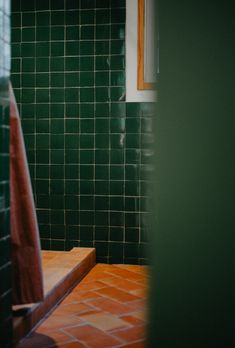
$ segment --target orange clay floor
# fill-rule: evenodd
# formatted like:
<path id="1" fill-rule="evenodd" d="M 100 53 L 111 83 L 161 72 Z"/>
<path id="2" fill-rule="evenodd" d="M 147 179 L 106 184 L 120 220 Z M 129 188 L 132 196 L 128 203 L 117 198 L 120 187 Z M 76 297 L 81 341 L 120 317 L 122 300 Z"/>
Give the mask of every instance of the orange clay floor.
<path id="1" fill-rule="evenodd" d="M 97 264 L 88 274 L 72 291 L 55 309 L 51 314 L 46 316 L 36 329 L 35 331 L 17 345 L 17 348 L 47 348 L 51 347 L 70 348 L 100 348 L 117 347 L 136 348 L 145 347 L 146 309 L 146 303 L 148 276 L 146 266 L 126 265 L 117 265 Z"/>

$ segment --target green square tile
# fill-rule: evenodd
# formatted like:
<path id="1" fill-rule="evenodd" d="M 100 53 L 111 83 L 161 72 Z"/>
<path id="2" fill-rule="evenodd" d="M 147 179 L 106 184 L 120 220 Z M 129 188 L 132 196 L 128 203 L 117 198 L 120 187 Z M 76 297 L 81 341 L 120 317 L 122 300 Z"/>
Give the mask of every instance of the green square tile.
<path id="1" fill-rule="evenodd" d="M 39 73 L 41 74 L 36 74 L 36 86 L 39 87 L 49 87 L 49 74 L 47 73 Z"/>
<path id="2" fill-rule="evenodd" d="M 124 224 L 124 213 L 122 212 L 110 212 L 110 226 L 123 226 Z"/>
<path id="3" fill-rule="evenodd" d="M 79 209 L 79 197 L 76 195 L 65 195 L 64 198 L 65 208 L 71 210 L 75 210 Z"/>
<path id="4" fill-rule="evenodd" d="M 109 162 L 109 150 L 103 149 L 98 149 L 100 150 L 95 150 L 95 163 L 98 164 L 108 164 Z"/>
<path id="5" fill-rule="evenodd" d="M 125 87 L 112 87 L 111 86 L 110 91 L 111 89 L 110 96 L 111 101 L 116 101 L 125 100 Z"/>
<path id="6" fill-rule="evenodd" d="M 41 150 L 37 149 L 36 152 L 36 158 L 37 164 L 48 164 L 49 162 L 49 150 Z"/>
<path id="7" fill-rule="evenodd" d="M 51 119 L 50 124 L 51 122 L 51 134 L 63 134 L 64 132 L 64 120 L 58 119 Z"/>
<path id="8" fill-rule="evenodd" d="M 123 196 L 124 192 L 124 182 L 122 181 L 110 181 L 110 195 L 113 196 L 111 195 L 115 196 L 115 195 L 119 196 Z"/>
<path id="9" fill-rule="evenodd" d="M 88 56 L 81 56 L 80 59 L 80 71 L 94 71 L 94 57 Z"/>
<path id="10" fill-rule="evenodd" d="M 95 226 L 95 240 L 98 240 L 103 241 L 108 240 L 109 230 L 110 229 L 106 226 L 98 227 L 100 226 Z"/>
<path id="11" fill-rule="evenodd" d="M 66 32 L 66 41 L 71 40 L 73 40 L 78 41 L 80 37 L 79 34 L 79 26 L 68 26 L 65 28 Z"/>
<path id="12" fill-rule="evenodd" d="M 35 35 L 36 33 L 35 28 L 22 28 L 21 34 L 22 36 L 22 42 L 30 42 L 35 41 Z M 16 30 L 20 31 L 18 29 Z M 18 31 L 18 36 L 19 34 L 19 33 Z M 19 41 L 18 39 L 17 41 Z"/>
<path id="13" fill-rule="evenodd" d="M 113 24 L 111 27 L 111 39 L 125 39 L 125 25 L 123 24 Z"/>
<path id="14" fill-rule="evenodd" d="M 36 178 L 42 179 L 46 179 L 49 178 L 49 166 L 45 165 L 37 165 L 36 168 Z"/>
<path id="15" fill-rule="evenodd" d="M 81 40 L 94 40 L 95 32 L 95 28 L 96 27 L 87 25 L 85 26 L 81 26 L 80 37 Z"/>
<path id="16" fill-rule="evenodd" d="M 139 134 L 127 134 L 126 139 L 126 148 L 132 149 L 133 147 L 133 149 L 138 148 L 136 149 L 140 148 L 140 138 Z"/>
<path id="17" fill-rule="evenodd" d="M 95 69 L 98 70 L 107 70 L 108 72 L 109 68 L 109 63 L 110 65 L 109 60 L 110 58 L 107 56 L 96 56 L 95 61 Z"/>
<path id="18" fill-rule="evenodd" d="M 96 211 L 103 210 L 109 210 L 109 198 L 106 196 L 95 196 L 95 209 Z"/>
<path id="19" fill-rule="evenodd" d="M 75 10 L 71 11 L 66 11 L 65 14 L 65 21 L 66 25 L 79 25 L 79 12 L 78 10 Z"/>
<path id="20" fill-rule="evenodd" d="M 112 71 L 111 74 L 111 86 L 125 86 L 125 75 L 124 71 Z"/>
<path id="21" fill-rule="evenodd" d="M 35 75 L 33 74 L 23 74 L 21 77 L 21 83 L 22 87 L 32 87 L 32 89 L 35 85 Z"/>
<path id="22" fill-rule="evenodd" d="M 64 164 L 64 150 L 60 149 L 52 149 L 51 152 L 51 163 L 54 164 Z"/>
<path id="23" fill-rule="evenodd" d="M 65 143 L 66 149 L 78 149 L 79 147 L 79 139 L 78 135 L 74 134 L 66 134 L 65 137 Z"/>
<path id="24" fill-rule="evenodd" d="M 64 65 L 65 61 L 64 58 L 60 57 L 52 57 L 54 58 L 50 58 L 50 61 L 51 71 L 64 71 Z"/>
<path id="25" fill-rule="evenodd" d="M 49 116 L 49 104 L 37 104 L 36 107 L 36 118 L 48 118 Z"/>
<path id="26" fill-rule="evenodd" d="M 34 57 L 35 55 L 35 44 L 33 43 L 22 43 L 21 46 L 21 51 L 22 57 Z"/>
<path id="27" fill-rule="evenodd" d="M 64 138 L 63 134 L 54 134 L 50 136 L 50 148 L 53 149 L 64 149 Z"/>
<path id="28" fill-rule="evenodd" d="M 42 58 L 36 58 L 36 71 L 39 72 L 49 72 L 49 59 L 48 57 L 44 57 Z M 32 61 L 30 62 L 31 61 L 26 61 L 25 64 L 25 69 L 29 69 L 30 66 L 32 70 Z M 28 67 L 26 67 L 26 65 L 28 62 Z M 32 71 L 34 71 L 33 69 Z M 22 63 L 23 65 L 23 62 Z"/>
<path id="29" fill-rule="evenodd" d="M 51 14 L 51 25 L 64 25 L 65 23 L 65 12 L 63 11 L 52 11 Z"/>
<path id="30" fill-rule="evenodd" d="M 60 165 L 56 164 L 58 165 L 51 164 L 53 165 L 50 165 L 50 179 L 54 180 L 55 179 L 64 179 L 64 167 Z"/>
<path id="31" fill-rule="evenodd" d="M 80 55 L 94 55 L 94 42 L 92 41 L 80 41 Z"/>
<path id="32" fill-rule="evenodd" d="M 122 149 L 125 145 L 125 138 L 123 133 L 119 134 L 112 134 L 111 139 L 110 137 L 111 143 L 111 148 L 114 149 Z"/>
<path id="33" fill-rule="evenodd" d="M 126 119 L 122 117 L 123 118 L 111 118 L 110 123 L 111 133 L 120 133 L 125 131 L 125 123 Z"/>
<path id="34" fill-rule="evenodd" d="M 95 115 L 97 117 L 109 117 L 109 103 L 98 103 L 96 104 Z"/>
<path id="35" fill-rule="evenodd" d="M 67 103 L 71 102 L 71 103 L 73 102 L 77 102 L 78 104 L 79 96 L 79 89 L 77 88 L 66 88 L 65 91 L 65 102 Z"/>
<path id="36" fill-rule="evenodd" d="M 95 181 L 95 194 L 98 195 L 108 195 L 109 193 L 109 181 L 103 180 L 98 180 L 100 181 Z"/>
<path id="37" fill-rule="evenodd" d="M 125 57 L 121 55 L 112 55 L 110 59 L 110 69 L 113 70 L 121 70 L 125 68 Z"/>
<path id="38" fill-rule="evenodd" d="M 127 212 L 126 214 L 125 212 L 125 226 L 128 227 L 138 228 L 140 225 L 140 223 L 139 214 L 134 213 L 130 212 L 132 213 Z"/>
<path id="39" fill-rule="evenodd" d="M 135 228 L 126 228 L 125 231 L 125 241 L 128 242 L 138 242 L 139 240 L 139 233 L 140 233 L 139 229 Z"/>
<path id="40" fill-rule="evenodd" d="M 78 149 L 66 149 L 65 152 L 65 163 L 68 164 L 78 164 L 79 162 L 79 153 Z"/>
<path id="41" fill-rule="evenodd" d="M 80 180 L 80 192 L 81 194 L 92 195 L 94 194 L 94 181 L 92 180 Z"/>
<path id="42" fill-rule="evenodd" d="M 93 226 L 92 226 L 94 223 L 94 212 L 88 211 L 80 211 L 80 224 L 83 225 L 88 225 L 86 226 L 92 225 L 88 228 L 92 230 L 93 233 Z M 83 230 L 81 227 L 80 232 L 80 238 L 82 238 L 82 230 Z M 93 239 L 93 235 L 92 233 L 92 237 L 91 241 Z"/>
<path id="43" fill-rule="evenodd" d="M 95 197 L 86 195 L 84 196 L 80 195 L 80 209 L 83 210 L 93 210 L 94 206 L 94 198 Z"/>
<path id="44" fill-rule="evenodd" d="M 83 164 L 93 164 L 94 162 L 94 151 L 92 150 L 86 150 L 82 149 L 84 150 L 80 150 L 80 163 Z"/>
<path id="45" fill-rule="evenodd" d="M 95 8 L 95 0 L 81 0 L 80 3 L 80 8 L 83 9 L 90 9 Z"/>
<path id="46" fill-rule="evenodd" d="M 76 118 L 79 117 L 79 104 L 77 103 L 70 103 L 66 104 L 66 117 L 72 118 Z"/>
<path id="47" fill-rule="evenodd" d="M 126 116 L 129 117 L 141 117 L 142 115 L 141 107 L 141 103 L 137 102 L 132 102 L 134 103 L 126 103 Z"/>
<path id="48" fill-rule="evenodd" d="M 78 210 L 69 210 L 65 211 L 65 221 L 66 225 L 78 225 L 79 223 L 79 214 Z"/>
<path id="49" fill-rule="evenodd" d="M 89 24 L 94 24 L 95 22 L 95 13 L 94 9 L 90 9 L 88 10 L 84 10 L 80 11 L 80 15 L 81 25 L 86 24 L 86 25 Z"/>
<path id="50" fill-rule="evenodd" d="M 110 166 L 110 179 L 113 180 L 124 180 L 124 168 L 125 167 L 121 166 L 115 165 L 117 166 Z"/>
<path id="51" fill-rule="evenodd" d="M 81 87 L 94 86 L 94 73 L 92 72 L 81 72 L 80 75 L 80 85 Z"/>
<path id="52" fill-rule="evenodd" d="M 64 41 L 65 39 L 65 30 L 64 26 L 53 26 L 50 28 L 51 34 L 51 40 L 60 41 Z"/>
<path id="53" fill-rule="evenodd" d="M 113 241 L 123 241 L 124 235 L 124 229 L 121 227 L 110 227 L 110 240 Z"/>
<path id="54" fill-rule="evenodd" d="M 49 0 L 43 0 L 45 1 L 41 2 L 36 1 L 35 4 L 35 8 L 40 11 L 41 10 L 49 10 L 50 6 L 49 8 Z"/>
<path id="55" fill-rule="evenodd" d="M 79 177 L 79 166 L 74 164 L 66 164 L 65 169 L 65 178 L 66 180 L 71 179 L 78 179 Z"/>
<path id="56" fill-rule="evenodd" d="M 80 104 L 80 117 L 85 118 L 93 118 L 94 116 L 94 114 L 95 104 L 91 103 L 87 104 L 84 103 Z"/>
<path id="57" fill-rule="evenodd" d="M 37 42 L 36 45 L 36 56 L 39 57 L 48 57 L 49 55 L 50 50 L 49 49 L 49 43 L 47 42 Z"/>
<path id="58" fill-rule="evenodd" d="M 96 120 L 95 125 L 95 130 L 96 134 L 99 133 L 109 133 L 109 120 L 108 118 L 104 119 L 106 118 L 100 118 Z"/>
<path id="59" fill-rule="evenodd" d="M 12 43 L 11 48 L 11 53 L 14 58 L 19 57 L 21 57 L 21 44 L 19 43 Z"/>
<path id="60" fill-rule="evenodd" d="M 93 149 L 94 147 L 94 135 L 86 134 L 80 134 L 80 148 L 89 149 Z"/>
<path id="61" fill-rule="evenodd" d="M 138 118 L 127 118 L 126 121 L 126 132 L 129 133 L 139 133 L 140 131 L 140 119 Z"/>
<path id="62" fill-rule="evenodd" d="M 109 41 L 108 41 L 110 38 L 110 26 L 108 25 L 97 25 L 96 28 L 96 40 L 108 40 L 106 41 L 100 41 L 96 42 L 96 53 L 99 54 L 108 54 L 109 52 Z"/>
<path id="63" fill-rule="evenodd" d="M 51 42 L 51 48 L 50 52 L 51 56 L 64 56 L 64 43 L 62 42 Z"/>
<path id="64" fill-rule="evenodd" d="M 109 72 L 103 71 L 101 72 L 99 71 L 95 73 L 95 85 L 98 86 L 109 86 Z"/>
<path id="65" fill-rule="evenodd" d="M 80 122 L 80 128 L 82 133 L 93 133 L 94 131 L 94 120 L 86 119 L 81 119 Z"/>
<path id="66" fill-rule="evenodd" d="M 36 30 L 36 40 L 39 41 L 46 41 L 48 42 L 50 38 L 50 28 L 49 26 L 47 27 L 37 27 Z"/>
<path id="67" fill-rule="evenodd" d="M 66 119 L 66 123 L 65 130 L 66 128 L 66 133 L 79 133 L 79 120 L 77 119 Z"/>
<path id="68" fill-rule="evenodd" d="M 109 176 L 109 166 L 107 165 L 96 165 L 95 168 L 95 179 L 98 180 L 108 180 Z"/>
<path id="69" fill-rule="evenodd" d="M 36 14 L 36 20 L 37 26 L 49 26 L 50 22 L 50 12 L 48 11 L 37 11 Z"/>
<path id="70" fill-rule="evenodd" d="M 113 164 L 123 164 L 124 160 L 124 154 L 123 150 L 116 149 L 112 149 L 110 152 L 110 163 Z"/>
<path id="71" fill-rule="evenodd" d="M 11 20 L 11 24 L 13 28 L 18 27 L 20 28 L 21 26 L 21 13 L 12 13 Z"/>
<path id="72" fill-rule="evenodd" d="M 63 103 L 64 101 L 64 89 L 62 88 L 51 88 L 50 93 L 50 98 L 52 103 Z"/>
<path id="73" fill-rule="evenodd" d="M 35 26 L 36 23 L 35 18 L 35 14 L 36 13 L 32 12 L 29 13 L 25 12 L 20 13 L 22 14 L 22 26 L 25 27 L 30 27 Z"/>
<path id="74" fill-rule="evenodd" d="M 67 43 L 66 41 L 66 55 L 69 56 L 78 56 L 79 54 L 79 44 L 78 40 L 77 42 L 72 41 L 68 41 Z M 76 58 L 76 59 L 80 60 L 77 58 Z"/>
<path id="75" fill-rule="evenodd" d="M 37 149 L 48 149 L 49 147 L 49 142 L 50 138 L 49 137 L 49 133 L 48 135 L 46 134 L 36 134 L 36 139 Z"/>
<path id="76" fill-rule="evenodd" d="M 63 104 L 54 103 L 50 103 L 50 114 L 52 118 L 63 118 L 65 113 L 65 105 Z"/>
<path id="77" fill-rule="evenodd" d="M 127 181 L 126 179 L 125 184 L 125 195 L 130 196 L 138 196 L 140 194 L 139 183 L 138 181 Z"/>
<path id="78" fill-rule="evenodd" d="M 14 73 L 20 72 L 21 64 L 21 59 L 19 58 L 12 58 L 12 63 L 11 67 L 12 69 L 12 73 L 16 72 Z M 33 58 L 29 58 L 27 59 L 32 59 L 34 62 L 34 59 Z"/>
<path id="79" fill-rule="evenodd" d="M 68 194 L 79 194 L 79 184 L 78 180 L 66 180 L 65 183 L 65 193 Z"/>
<path id="80" fill-rule="evenodd" d="M 93 241 L 93 227 L 91 226 L 81 226 L 80 229 L 80 240 L 83 241 Z M 90 216 L 89 212 L 83 212 L 82 216 L 82 220 L 85 221 L 85 225 L 89 224 L 88 223 L 88 220 Z M 92 217 L 93 219 L 95 218 L 93 217 Z"/>
<path id="81" fill-rule="evenodd" d="M 64 73 L 51 73 L 50 76 L 51 83 L 51 87 L 64 87 L 64 75 L 65 77 Z"/>
<path id="82" fill-rule="evenodd" d="M 88 87 L 80 89 L 80 102 L 94 102 L 94 95 L 95 89 L 93 88 Z"/>
<path id="83" fill-rule="evenodd" d="M 80 165 L 80 179 L 83 180 L 92 180 L 94 177 L 94 166 L 92 165 Z"/>
<path id="84" fill-rule="evenodd" d="M 112 256 L 112 260 L 116 258 L 120 258 L 121 261 L 123 258 L 123 254 L 124 256 L 123 251 L 124 247 L 123 243 L 122 243 L 112 242 L 114 243 L 109 243 L 109 254 Z"/>
<path id="85" fill-rule="evenodd" d="M 126 180 L 138 180 L 139 178 L 140 173 L 139 172 L 139 167 L 138 167 L 135 165 L 131 164 L 127 164 L 125 167 L 125 176 Z"/>
<path id="86" fill-rule="evenodd" d="M 65 83 L 66 87 L 78 87 L 79 85 L 79 72 L 75 72 L 67 73 L 66 71 L 65 78 Z"/>
<path id="87" fill-rule="evenodd" d="M 96 24 L 109 24 L 110 22 L 110 18 L 109 9 L 106 9 L 102 10 L 104 9 L 99 10 L 99 8 L 96 12 Z"/>
<path id="88" fill-rule="evenodd" d="M 111 22 L 114 23 L 125 23 L 126 17 L 126 9 L 124 8 L 117 8 L 119 9 L 115 8 L 117 9 L 111 9 Z"/>
<path id="89" fill-rule="evenodd" d="M 109 100 L 109 88 L 105 87 L 96 87 L 95 92 L 95 97 L 97 102 L 104 102 Z"/>
<path id="90" fill-rule="evenodd" d="M 77 57 L 66 57 L 65 60 L 65 67 L 66 71 L 78 71 L 79 69 L 79 58 Z"/>
<path id="91" fill-rule="evenodd" d="M 36 102 L 38 103 L 42 103 L 49 102 L 49 89 L 47 88 L 43 88 L 41 89 L 37 89 L 36 92 Z"/>
<path id="92" fill-rule="evenodd" d="M 120 196 L 121 197 L 115 196 L 111 196 L 110 199 L 110 210 L 115 211 L 124 211 L 124 198 Z"/>
<path id="93" fill-rule="evenodd" d="M 36 122 L 36 133 L 49 133 L 49 120 L 41 119 L 37 119 Z M 34 133 L 33 130 L 32 133 Z"/>
<path id="94" fill-rule="evenodd" d="M 122 103 L 115 102 L 117 103 L 111 103 L 111 117 L 125 117 L 126 113 L 126 103 L 122 102 Z"/>
<path id="95" fill-rule="evenodd" d="M 50 213 L 51 217 L 50 215 L 51 224 L 53 225 L 60 224 L 64 224 L 64 217 L 63 210 L 51 210 Z M 52 228 L 51 231 L 51 236 L 53 235 L 54 238 L 59 239 L 63 239 L 65 236 L 64 230 L 62 234 L 60 230 L 59 230 L 57 226 L 56 230 L 54 227 L 53 232 L 55 233 L 52 233 Z"/>
<path id="96" fill-rule="evenodd" d="M 124 55 L 125 53 L 125 41 L 123 40 L 112 40 L 111 43 L 111 54 L 117 54 Z"/>
<path id="97" fill-rule="evenodd" d="M 95 147 L 97 148 L 108 149 L 109 147 L 109 134 L 96 134 L 95 139 Z"/>
<path id="98" fill-rule="evenodd" d="M 33 103 L 35 100 L 35 91 L 33 89 L 29 88 L 24 88 L 23 90 L 22 88 L 21 95 L 21 102 L 24 103 Z"/>
<path id="99" fill-rule="evenodd" d="M 108 223 L 109 217 L 109 216 L 108 212 L 102 212 L 96 211 L 95 214 L 95 225 L 98 226 L 108 226 L 109 222 Z"/>

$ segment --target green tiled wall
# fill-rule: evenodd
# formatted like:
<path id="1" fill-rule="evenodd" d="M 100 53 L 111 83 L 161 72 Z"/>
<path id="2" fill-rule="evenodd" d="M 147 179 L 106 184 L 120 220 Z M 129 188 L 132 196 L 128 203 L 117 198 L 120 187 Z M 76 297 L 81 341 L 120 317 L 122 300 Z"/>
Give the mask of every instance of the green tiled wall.
<path id="1" fill-rule="evenodd" d="M 8 86 L 10 70 L 10 38 L 9 1 L 0 2 L 0 49 L 1 53 L 0 60 L 0 346 L 4 348 L 11 347 L 11 332 L 12 328 L 11 321 L 11 286 L 10 269 L 11 265 L 10 260 L 10 244 L 9 215 L 9 101 Z"/>
<path id="2" fill-rule="evenodd" d="M 145 263 L 147 238 L 146 225 L 148 218 L 148 190 L 149 184 L 146 176 L 150 169 L 149 162 L 152 138 L 151 129 L 152 105 L 148 103 L 125 103 L 125 1 L 103 0 L 84 0 L 56 1 L 30 2 L 22 0 L 13 2 L 12 28 L 12 80 L 21 114 L 37 209 L 42 245 L 46 249 L 67 250 L 74 246 L 96 246 L 98 261 L 116 263 Z"/>

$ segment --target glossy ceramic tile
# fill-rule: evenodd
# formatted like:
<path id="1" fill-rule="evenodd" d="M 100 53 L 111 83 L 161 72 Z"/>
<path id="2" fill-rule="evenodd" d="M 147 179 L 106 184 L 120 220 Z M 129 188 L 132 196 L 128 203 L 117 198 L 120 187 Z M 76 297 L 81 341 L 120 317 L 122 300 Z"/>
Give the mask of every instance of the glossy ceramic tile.
<path id="1" fill-rule="evenodd" d="M 21 115 L 36 202 L 42 245 L 44 249 L 67 250 L 74 246 L 96 247 L 98 261 L 112 263 L 147 263 L 146 249 L 148 226 L 145 222 L 150 209 L 148 189 L 151 157 L 153 104 L 147 103 L 125 103 L 125 1 L 69 1 L 47 2 L 43 5 L 33 4 L 29 6 L 27 0 L 21 0 L 21 5 L 15 0 L 13 1 L 12 28 L 12 80 Z"/>
<path id="2" fill-rule="evenodd" d="M 145 347 L 146 327 L 147 318 L 146 313 L 146 301 L 148 282 L 148 274 L 146 266 L 114 265 L 97 264 L 79 284 L 72 291 L 56 309 L 50 316 L 45 318 L 41 325 L 16 347 L 19 348 L 24 347 L 40 346 L 41 348 L 52 347 L 109 347 Z M 112 294 L 116 294 L 118 289 L 124 295 L 112 298 Z M 133 298 L 132 292 L 139 290 L 139 294 Z M 127 281 L 127 274 L 129 277 Z"/>

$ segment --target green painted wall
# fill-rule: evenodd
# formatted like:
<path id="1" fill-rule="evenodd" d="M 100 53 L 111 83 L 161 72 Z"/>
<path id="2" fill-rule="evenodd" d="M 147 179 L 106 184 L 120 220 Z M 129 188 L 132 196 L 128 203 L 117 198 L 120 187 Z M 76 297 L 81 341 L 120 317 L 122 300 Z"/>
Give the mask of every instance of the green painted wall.
<path id="1" fill-rule="evenodd" d="M 157 181 L 156 185 L 155 228 L 152 234 L 152 259 L 154 264 L 151 287 L 150 326 L 149 347 L 168 348 L 168 347 L 181 348 L 235 347 L 235 319 L 234 216 L 235 123 L 234 72 L 234 14 L 232 2 L 198 1 L 175 1 L 159 0 L 160 70 L 158 116 L 156 123 L 156 146 L 158 151 L 156 161 Z"/>
<path id="2" fill-rule="evenodd" d="M 101 262 L 120 263 L 147 263 L 146 249 L 148 228 L 146 224 L 149 214 L 149 178 L 152 138 L 152 103 L 125 103 L 125 1 L 104 0 L 100 1 L 30 1 L 13 1 L 12 12 L 12 80 L 21 116 L 37 209 L 42 246 L 45 249 L 68 250 L 74 246 L 95 247 L 97 251 L 97 260 Z"/>
<path id="3" fill-rule="evenodd" d="M 10 241 L 9 218 L 9 101 L 8 84 L 10 72 L 10 35 L 9 1 L 0 2 L 0 50 L 1 54 L 0 61 L 0 346 L 3 348 L 11 347 L 11 332 L 12 328 L 11 321 L 11 282 L 10 269 L 11 265 L 10 260 Z"/>

